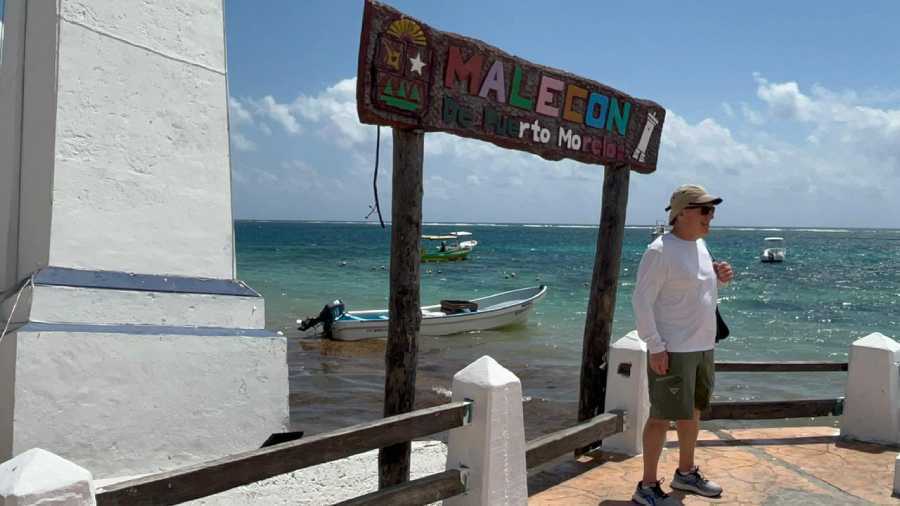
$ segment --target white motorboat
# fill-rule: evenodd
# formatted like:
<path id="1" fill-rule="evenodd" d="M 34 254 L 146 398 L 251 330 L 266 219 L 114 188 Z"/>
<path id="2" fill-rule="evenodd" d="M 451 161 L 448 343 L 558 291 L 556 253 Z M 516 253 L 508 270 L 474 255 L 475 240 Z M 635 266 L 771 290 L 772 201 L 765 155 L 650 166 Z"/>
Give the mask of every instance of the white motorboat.
<path id="1" fill-rule="evenodd" d="M 659 236 L 663 235 L 667 232 L 665 222 L 657 221 L 653 228 L 651 230 L 651 234 L 654 239 Z"/>
<path id="2" fill-rule="evenodd" d="M 760 256 L 760 261 L 766 263 L 784 262 L 786 251 L 784 245 L 784 239 L 781 237 L 766 237 L 764 240 L 764 248 Z"/>
<path id="3" fill-rule="evenodd" d="M 420 334 L 424 336 L 441 336 L 479 330 L 495 329 L 517 324 L 525 323 L 532 308 L 546 293 L 548 287 L 542 285 L 534 287 L 523 288 L 465 301 L 445 300 L 439 304 L 423 307 Z M 350 341 L 388 337 L 388 310 L 344 311 L 344 304 L 339 300 L 325 306 L 318 317 L 298 321 L 300 330 L 304 331 L 321 324 L 323 333 L 335 340 Z"/>

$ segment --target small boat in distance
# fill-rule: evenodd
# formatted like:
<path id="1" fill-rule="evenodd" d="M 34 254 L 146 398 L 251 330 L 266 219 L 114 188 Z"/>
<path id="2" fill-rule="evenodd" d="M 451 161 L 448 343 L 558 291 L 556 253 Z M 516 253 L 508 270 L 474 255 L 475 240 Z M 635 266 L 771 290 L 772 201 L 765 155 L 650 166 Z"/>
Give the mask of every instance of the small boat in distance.
<path id="1" fill-rule="evenodd" d="M 478 241 L 472 239 L 462 240 L 459 239 L 469 237 L 473 234 L 466 231 L 458 231 L 442 235 L 423 235 L 422 238 L 430 243 L 440 242 L 438 245 L 429 247 L 424 244 L 421 250 L 421 261 L 426 262 L 454 261 L 465 260 L 478 243 Z"/>
<path id="2" fill-rule="evenodd" d="M 784 245 L 784 239 L 781 237 L 766 237 L 764 240 L 764 249 L 760 256 L 760 262 L 769 263 L 783 262 L 785 259 L 785 255 L 786 251 Z"/>
<path id="3" fill-rule="evenodd" d="M 656 221 L 655 225 L 651 230 L 651 234 L 653 238 L 663 235 L 667 232 L 665 222 L 661 221 Z"/>
<path id="4" fill-rule="evenodd" d="M 444 300 L 439 304 L 423 307 L 420 334 L 424 336 L 443 336 L 479 330 L 495 329 L 525 323 L 532 308 L 546 294 L 547 288 L 544 284 L 539 286 L 519 289 L 470 300 Z M 353 341 L 388 337 L 389 310 L 345 311 L 344 304 L 339 300 L 326 305 L 317 317 L 298 321 L 300 330 L 305 331 L 321 324 L 324 336 L 341 341 Z"/>

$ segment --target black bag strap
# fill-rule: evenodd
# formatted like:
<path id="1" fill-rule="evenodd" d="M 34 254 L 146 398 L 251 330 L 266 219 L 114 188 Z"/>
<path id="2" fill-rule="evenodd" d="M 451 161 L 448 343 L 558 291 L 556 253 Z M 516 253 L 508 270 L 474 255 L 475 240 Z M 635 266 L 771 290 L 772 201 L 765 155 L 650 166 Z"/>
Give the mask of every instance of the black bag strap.
<path id="1" fill-rule="evenodd" d="M 718 303 L 717 301 L 716 312 L 715 310 L 716 318 L 716 337 L 715 339 L 717 343 L 726 338 L 730 336 L 730 329 L 721 316 L 719 309 Z M 707 249 L 714 264 L 717 261 L 710 251 L 707 245 Z M 704 245 L 706 245 L 706 241 L 704 239 Z"/>

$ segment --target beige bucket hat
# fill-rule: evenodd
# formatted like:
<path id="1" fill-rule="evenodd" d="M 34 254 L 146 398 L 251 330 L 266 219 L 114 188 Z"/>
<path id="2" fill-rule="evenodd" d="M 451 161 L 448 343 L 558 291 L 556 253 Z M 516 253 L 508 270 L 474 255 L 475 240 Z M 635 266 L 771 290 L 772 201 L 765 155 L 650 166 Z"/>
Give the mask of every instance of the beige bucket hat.
<path id="1" fill-rule="evenodd" d="M 687 184 L 678 187 L 673 193 L 670 199 L 670 205 L 664 210 L 669 211 L 669 225 L 673 224 L 675 219 L 679 213 L 687 207 L 693 205 L 719 205 L 724 199 L 709 194 L 702 186 L 697 185 Z"/>

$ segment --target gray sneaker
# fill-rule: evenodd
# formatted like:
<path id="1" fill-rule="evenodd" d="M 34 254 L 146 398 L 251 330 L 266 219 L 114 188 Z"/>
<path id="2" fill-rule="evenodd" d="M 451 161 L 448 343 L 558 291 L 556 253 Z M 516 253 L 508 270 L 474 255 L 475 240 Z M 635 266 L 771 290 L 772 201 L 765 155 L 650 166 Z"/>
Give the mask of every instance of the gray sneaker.
<path id="1" fill-rule="evenodd" d="M 666 504 L 666 500 L 669 496 L 661 490 L 661 482 L 658 481 L 649 487 L 643 486 L 641 481 L 639 481 L 631 500 L 638 504 L 646 506 L 658 506 Z"/>
<path id="2" fill-rule="evenodd" d="M 683 474 L 676 469 L 675 473 L 670 485 L 674 489 L 692 492 L 707 497 L 718 497 L 723 491 L 722 487 L 712 481 L 708 480 L 700 473 L 699 468 L 695 466 L 693 470 L 686 474 Z"/>

